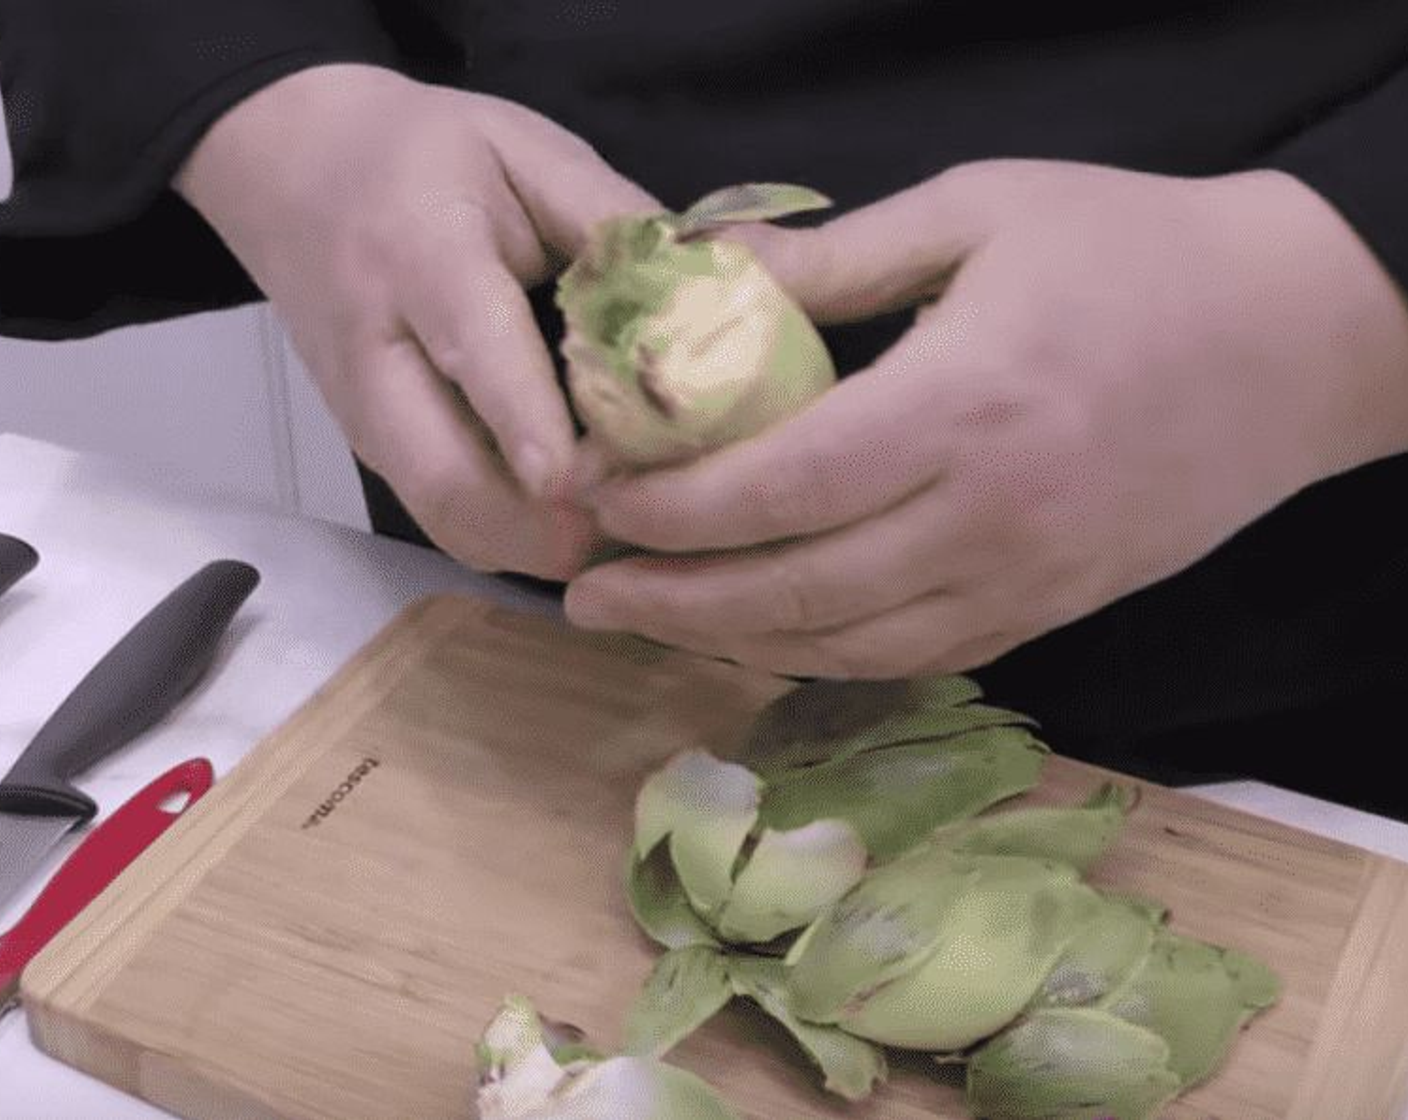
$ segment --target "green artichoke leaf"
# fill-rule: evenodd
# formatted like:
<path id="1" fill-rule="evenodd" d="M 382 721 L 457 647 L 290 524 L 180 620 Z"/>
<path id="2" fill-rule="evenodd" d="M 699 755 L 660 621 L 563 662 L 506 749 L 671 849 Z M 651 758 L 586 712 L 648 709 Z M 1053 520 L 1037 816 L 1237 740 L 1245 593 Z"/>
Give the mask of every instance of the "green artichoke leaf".
<path id="1" fill-rule="evenodd" d="M 1101 915 L 1103 899 L 1067 864 L 1016 856 L 964 856 L 956 859 L 975 873 L 940 918 L 938 944 L 915 967 L 848 1001 L 837 1022 L 846 1031 L 885 1045 L 928 1051 L 960 1051 L 999 1031 L 1023 1011 L 1080 930 Z"/>
<path id="2" fill-rule="evenodd" d="M 950 675 L 897 681 L 816 681 L 798 686 L 764 708 L 755 721 L 740 759 L 766 778 L 791 768 L 844 759 L 865 750 L 902 743 L 941 738 L 986 726 L 1036 726 L 1027 716 L 974 702 L 983 696 L 978 684 L 965 676 Z"/>
<path id="3" fill-rule="evenodd" d="M 823 1074 L 825 1089 L 855 1102 L 869 1096 L 874 1087 L 888 1078 L 888 1068 L 882 1048 L 834 1027 L 803 1022 L 791 1007 L 785 966 L 781 960 L 734 952 L 726 958 L 729 977 L 734 994 L 752 1001 L 786 1030 Z"/>
<path id="4" fill-rule="evenodd" d="M 1120 1018 L 1160 1034 L 1170 1047 L 1170 1065 L 1185 1087 L 1201 1082 L 1218 1069 L 1239 1029 L 1258 1012 L 1275 1004 L 1282 989 L 1277 976 L 1259 961 L 1239 951 L 1207 944 L 1161 928 L 1142 965 L 1100 1005 Z"/>
<path id="5" fill-rule="evenodd" d="M 636 922 L 647 935 L 667 949 L 679 949 L 694 945 L 713 946 L 719 943 L 708 926 L 689 903 L 669 856 L 668 845 L 659 844 L 642 860 L 633 853 L 629 857 L 626 886 L 628 902 Z"/>
<path id="6" fill-rule="evenodd" d="M 786 959 L 791 1005 L 800 1019 L 817 1024 L 837 1024 L 852 1005 L 886 983 L 913 971 L 946 939 L 949 914 L 979 873 L 970 862 L 943 851 L 922 850 L 870 871 L 862 881 L 808 927 L 790 949 Z"/>
<path id="7" fill-rule="evenodd" d="M 1085 873 L 1114 843 L 1137 799 L 1133 788 L 1107 783 L 1080 807 L 1033 807 L 992 813 L 939 828 L 934 835 L 934 842 L 955 851 L 977 854 L 1021 855 L 1056 860 L 1073 866 Z"/>
<path id="8" fill-rule="evenodd" d="M 833 204 L 831 198 L 804 186 L 776 183 L 747 183 L 717 190 L 696 201 L 679 217 L 676 227 L 679 236 L 688 237 L 727 224 L 758 221 L 768 221 L 796 213 L 828 208 Z"/>
<path id="9" fill-rule="evenodd" d="M 1094 1009 L 1052 1009 L 1036 1012 L 977 1050 L 967 1065 L 967 1100 L 970 1113 L 986 1120 L 1151 1120 L 1180 1090 L 1180 1078 L 1168 1067 L 1169 1047 L 1157 1034 Z"/>
<path id="10" fill-rule="evenodd" d="M 478 1114 L 481 1120 L 639 1120 L 739 1120 L 738 1114 L 722 1102 L 702 1080 L 689 1072 L 652 1059 L 631 1056 L 596 1060 L 587 1057 L 562 1064 L 550 1049 L 547 1029 L 528 1000 L 510 996 L 486 1029 L 477 1049 L 479 1064 Z"/>
<path id="11" fill-rule="evenodd" d="M 1164 915 L 1163 907 L 1141 900 L 1103 893 L 1098 912 L 1078 931 L 1060 958 L 1047 974 L 1030 1005 L 1034 1009 L 1045 1007 L 1078 1006 L 1094 1003 L 1111 993 L 1142 964 L 1152 945 Z"/>
<path id="12" fill-rule="evenodd" d="M 724 956 L 717 950 L 702 945 L 669 951 L 661 956 L 629 1013 L 625 1031 L 625 1052 L 635 1056 L 662 1057 L 711 1018 L 729 1002 L 734 994 Z"/>
<path id="13" fill-rule="evenodd" d="M 745 767 L 722 761 L 703 751 L 690 749 L 675 756 L 646 780 L 636 799 L 635 857 L 644 858 L 666 837 L 675 871 L 692 906 L 708 920 L 725 902 L 733 886 L 735 865 L 758 815 L 761 781 Z"/>
<path id="14" fill-rule="evenodd" d="M 868 857 L 866 847 L 853 828 L 843 821 L 822 820 L 788 831 L 765 829 L 735 880 L 733 889 L 716 920 L 717 933 L 729 941 L 756 943 L 770 942 L 784 933 L 810 924 L 819 914 L 853 887 L 864 875 Z"/>
<path id="15" fill-rule="evenodd" d="M 915 846 L 937 827 L 969 817 L 998 802 L 1027 791 L 1037 783 L 1048 749 L 1023 727 L 986 727 L 937 741 L 907 743 L 868 751 L 840 760 L 784 772 L 774 777 L 763 795 L 759 815 L 760 825 L 779 830 L 793 829 L 818 819 L 843 819 L 858 832 L 874 860 L 884 862 Z"/>

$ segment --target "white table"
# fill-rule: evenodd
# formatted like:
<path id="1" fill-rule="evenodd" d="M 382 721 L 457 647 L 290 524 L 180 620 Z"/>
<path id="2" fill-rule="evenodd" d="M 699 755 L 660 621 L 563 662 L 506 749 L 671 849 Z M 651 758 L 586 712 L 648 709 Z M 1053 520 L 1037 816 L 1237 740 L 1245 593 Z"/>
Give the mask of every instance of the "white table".
<path id="1" fill-rule="evenodd" d="M 7 768 L 69 690 L 148 608 L 200 565 L 230 556 L 258 566 L 264 580 L 240 615 L 209 678 L 169 719 L 84 777 L 84 788 L 108 811 L 179 759 L 208 756 L 221 776 L 408 603 L 425 594 L 450 590 L 488 597 L 525 609 L 557 613 L 556 603 L 465 570 L 439 554 L 321 522 L 289 520 L 239 509 L 130 468 L 16 436 L 0 435 L 0 530 L 27 539 L 42 555 L 40 566 L 0 600 L 0 772 Z M 150 1120 L 167 1114 L 52 1060 L 32 1046 L 21 1012 L 0 1021 L 0 1120 Z M 1234 783 L 1202 790 L 1217 800 L 1408 860 L 1408 826 L 1254 783 Z M 64 847 L 26 893 L 0 910 L 0 930 L 10 928 L 66 851 Z"/>

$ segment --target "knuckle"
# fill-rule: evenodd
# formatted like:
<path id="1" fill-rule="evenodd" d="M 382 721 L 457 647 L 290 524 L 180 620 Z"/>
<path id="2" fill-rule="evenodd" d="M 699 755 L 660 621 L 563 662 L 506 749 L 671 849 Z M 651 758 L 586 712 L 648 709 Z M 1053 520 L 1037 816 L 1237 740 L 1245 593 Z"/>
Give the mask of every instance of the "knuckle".
<path id="1" fill-rule="evenodd" d="M 1045 416 L 1038 422 L 1014 421 L 1009 428 L 1009 417 L 1029 410 L 1019 403 L 1006 419 L 993 419 L 993 413 L 973 418 L 958 470 L 962 485 L 958 500 L 958 513 L 967 523 L 970 539 L 1029 545 L 1047 519 L 1049 511 L 1072 486 L 1080 484 L 1081 461 L 1089 454 L 1079 445 L 1079 427 L 1061 431 L 1064 422 Z M 985 437 L 978 429 L 992 421 L 1005 429 L 1002 433 Z M 999 402 L 992 406 L 998 411 L 1007 410 L 1007 403 Z"/>
<path id="2" fill-rule="evenodd" d="M 1022 433 L 1037 413 L 1041 403 L 1041 394 L 1032 376 L 1026 335 L 1016 336 L 1015 332 L 1008 335 L 1003 350 L 951 392 L 951 415 L 956 434 L 984 443 Z"/>
<path id="3" fill-rule="evenodd" d="M 496 224 L 493 209 L 485 200 L 479 186 L 468 185 L 455 189 L 439 189 L 425 190 L 416 195 L 410 203 L 391 212 L 378 224 L 377 235 L 387 251 L 403 261 L 429 238 L 436 242 L 442 241 L 449 233 L 461 238 L 492 239 Z"/>
<path id="4" fill-rule="evenodd" d="M 394 263 L 392 239 L 384 233 L 382 222 L 350 234 L 344 233 L 328 240 L 324 247 L 331 290 L 335 294 L 364 293 L 376 278 L 385 275 Z"/>
<path id="5" fill-rule="evenodd" d="M 825 520 L 832 506 L 827 496 L 850 480 L 845 467 L 828 455 L 813 455 L 800 448 L 786 466 L 775 465 L 766 477 L 754 479 L 739 486 L 739 504 L 757 533 L 763 540 L 778 541 L 794 536 L 799 524 L 814 524 Z M 732 519 L 735 511 L 731 508 L 724 512 Z"/>
<path id="6" fill-rule="evenodd" d="M 433 331 L 422 329 L 420 341 L 430 365 L 445 378 L 463 385 L 469 383 L 472 361 L 470 351 L 461 340 Z"/>
<path id="7" fill-rule="evenodd" d="M 962 490 L 955 497 L 955 532 L 961 531 L 963 538 L 971 545 L 986 549 L 1013 546 L 1025 532 L 1024 518 L 1031 510 L 1033 500 L 1032 485 L 1023 466 L 1013 463 L 999 448 L 976 449 L 964 462 L 962 468 Z"/>
<path id="8" fill-rule="evenodd" d="M 817 629 L 828 624 L 826 597 L 819 586 L 813 574 L 802 561 L 792 557 L 781 557 L 772 562 L 763 581 L 767 596 L 764 612 L 766 620 L 775 629 L 786 631 L 808 631 Z"/>

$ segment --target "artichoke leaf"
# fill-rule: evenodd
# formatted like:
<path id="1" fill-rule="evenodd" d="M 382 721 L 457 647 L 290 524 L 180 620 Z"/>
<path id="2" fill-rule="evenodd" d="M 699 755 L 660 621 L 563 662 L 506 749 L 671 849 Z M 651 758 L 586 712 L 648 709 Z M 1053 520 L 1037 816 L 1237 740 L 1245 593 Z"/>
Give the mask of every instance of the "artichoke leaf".
<path id="1" fill-rule="evenodd" d="M 728 224 L 772 220 L 796 213 L 828 208 L 833 205 L 832 200 L 819 192 L 800 185 L 773 183 L 746 183 L 717 190 L 697 200 L 677 219 L 676 230 L 679 237 L 688 237 Z"/>
<path id="2" fill-rule="evenodd" d="M 945 940 L 947 916 L 979 873 L 947 852 L 927 850 L 912 854 L 870 871 L 860 883 L 817 919 L 795 942 L 785 959 L 792 1008 L 802 1020 L 819 1024 L 837 1024 L 854 1001 L 918 967 Z"/>
<path id="3" fill-rule="evenodd" d="M 646 780 L 637 797 L 635 852 L 637 859 L 645 858 L 665 838 L 676 873 L 692 906 L 707 919 L 722 906 L 732 889 L 735 865 L 759 813 L 760 780 L 745 767 L 719 760 L 701 750 L 689 750 L 675 756 Z"/>
<path id="4" fill-rule="evenodd" d="M 728 1003 L 734 995 L 724 957 L 718 950 L 702 945 L 669 951 L 661 956 L 627 1016 L 624 1051 L 635 1056 L 662 1057 L 711 1018 Z"/>
<path id="5" fill-rule="evenodd" d="M 1078 932 L 1100 916 L 1103 902 L 1097 891 L 1081 882 L 1070 865 L 1015 856 L 961 856 L 960 866 L 970 865 L 975 874 L 948 908 L 939 925 L 940 939 L 936 947 L 910 970 L 851 1000 L 841 1011 L 838 1022 L 845 1030 L 885 1045 L 929 1051 L 961 1050 L 1002 1029 L 1023 1011 Z"/>
<path id="6" fill-rule="evenodd" d="M 1093 1009 L 1053 1009 L 1037 1012 L 982 1046 L 968 1061 L 967 1098 L 970 1113 L 988 1120 L 1150 1120 L 1180 1091 L 1179 1077 L 1168 1067 L 1169 1047 L 1153 1032 Z"/>
<path id="7" fill-rule="evenodd" d="M 841 819 L 854 827 L 874 860 L 883 862 L 898 855 L 925 839 L 935 828 L 965 818 L 1032 788 L 1037 783 L 1048 749 L 1023 727 L 987 727 L 938 741 L 908 743 L 865 752 L 845 759 L 781 773 L 770 782 L 760 802 L 759 824 L 783 831 L 820 819 Z"/>
<path id="8" fill-rule="evenodd" d="M 784 933 L 810 924 L 819 914 L 853 887 L 864 875 L 868 858 L 866 847 L 852 827 L 843 821 L 821 820 L 790 831 L 764 830 L 735 881 L 731 894 L 718 915 L 715 928 L 726 940 L 753 943 L 770 942 Z"/>
<path id="9" fill-rule="evenodd" d="M 799 686 L 768 704 L 754 722 L 740 759 L 766 778 L 790 768 L 850 757 L 864 750 L 901 743 L 941 738 L 980 726 L 1015 725 L 1034 726 L 1034 721 L 1018 713 L 975 703 L 983 695 L 980 687 L 969 677 L 950 675 L 897 681 L 814 681 Z"/>
<path id="10" fill-rule="evenodd" d="M 1128 978 L 1143 962 L 1152 946 L 1164 914 L 1162 907 L 1141 900 L 1103 894 L 1098 914 L 1085 924 L 1068 945 L 1061 957 L 1047 974 L 1031 1003 L 1031 1008 L 1087 1005 L 1106 997 Z"/>
<path id="11" fill-rule="evenodd" d="M 667 949 L 681 949 L 692 945 L 713 946 L 719 944 L 708 926 L 692 907 L 685 895 L 670 859 L 667 845 L 660 844 L 643 860 L 631 853 L 627 874 L 627 899 L 636 922 L 647 935 Z"/>
<path id="12" fill-rule="evenodd" d="M 1058 860 L 1085 872 L 1112 846 L 1136 800 L 1134 789 L 1106 783 L 1079 808 L 1032 807 L 987 814 L 937 829 L 932 841 L 959 853 L 1017 855 Z"/>
<path id="13" fill-rule="evenodd" d="M 1171 1051 L 1170 1065 L 1185 1087 L 1200 1083 L 1219 1067 L 1240 1028 L 1254 1015 L 1278 1001 L 1281 982 L 1264 964 L 1244 953 L 1200 942 L 1162 927 L 1142 964 L 1123 985 L 1104 999 L 1100 1005 L 1122 1019 L 1154 1031 L 1166 1041 Z"/>
<path id="14" fill-rule="evenodd" d="M 807 1023 L 798 1018 L 791 1006 L 784 963 L 777 959 L 737 953 L 726 958 L 729 978 L 734 993 L 753 1002 L 786 1030 L 823 1074 L 825 1089 L 855 1102 L 868 1096 L 876 1085 L 887 1080 L 888 1070 L 883 1049 L 835 1027 Z"/>

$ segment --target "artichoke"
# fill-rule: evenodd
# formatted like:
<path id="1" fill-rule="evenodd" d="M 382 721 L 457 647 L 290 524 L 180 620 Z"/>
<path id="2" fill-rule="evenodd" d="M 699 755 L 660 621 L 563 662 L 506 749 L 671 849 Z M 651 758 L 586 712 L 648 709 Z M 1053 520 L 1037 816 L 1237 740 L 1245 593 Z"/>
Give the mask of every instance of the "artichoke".
<path id="1" fill-rule="evenodd" d="M 710 236 L 728 224 L 769 219 L 829 205 L 829 199 L 805 188 L 778 184 L 750 184 L 713 193 L 683 212 L 618 217 L 601 224 L 559 281 L 555 298 L 568 326 L 562 345 L 572 403 L 589 432 L 616 459 L 638 466 L 679 461 L 753 434 L 796 411 L 835 383 L 835 369 L 825 345 L 810 321 L 745 245 Z"/>
<path id="2" fill-rule="evenodd" d="M 555 1044 L 553 1027 L 543 1022 L 527 999 L 509 997 L 486 1030 L 478 1049 L 479 1067 L 478 1114 L 481 1120 L 676 1120 L 739 1120 L 738 1114 L 722 1103 L 707 1085 L 693 1074 L 650 1058 L 625 1056 L 603 1059 L 580 1046 L 574 1037 L 566 1044 Z"/>

